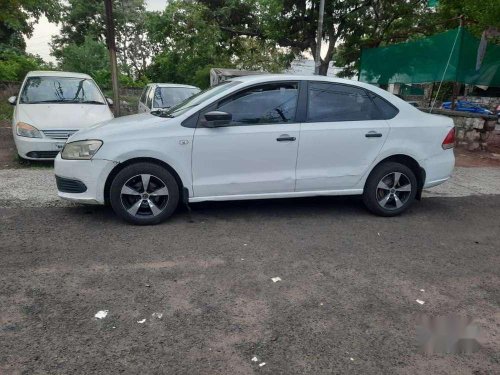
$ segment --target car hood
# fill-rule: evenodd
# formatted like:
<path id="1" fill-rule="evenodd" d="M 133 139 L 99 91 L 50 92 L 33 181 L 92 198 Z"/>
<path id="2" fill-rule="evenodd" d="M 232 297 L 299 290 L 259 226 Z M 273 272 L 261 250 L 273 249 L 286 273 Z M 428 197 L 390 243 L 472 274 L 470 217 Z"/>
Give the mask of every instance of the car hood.
<path id="1" fill-rule="evenodd" d="M 81 104 L 65 103 L 67 104 L 41 103 L 39 104 L 18 104 L 16 120 L 24 122 L 34 126 L 38 129 L 42 130 L 57 129 L 65 129 L 69 130 L 86 128 L 100 122 L 109 120 L 113 118 L 112 114 L 107 105 Z"/>
<path id="2" fill-rule="evenodd" d="M 144 113 L 142 114 L 130 115 L 103 122 L 82 130 L 76 133 L 68 139 L 68 142 L 72 142 L 80 140 L 95 139 L 105 140 L 111 138 L 115 139 L 130 136 L 130 137 L 137 136 L 138 131 L 144 132 L 166 122 L 178 122 L 171 118 L 164 118 L 152 115 L 148 113 Z"/>

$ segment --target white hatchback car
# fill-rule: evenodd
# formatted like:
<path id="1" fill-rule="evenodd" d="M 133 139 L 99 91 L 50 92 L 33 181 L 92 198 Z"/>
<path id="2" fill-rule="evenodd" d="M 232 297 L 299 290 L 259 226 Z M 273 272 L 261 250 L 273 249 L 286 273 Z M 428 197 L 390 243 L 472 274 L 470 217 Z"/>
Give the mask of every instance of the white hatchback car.
<path id="1" fill-rule="evenodd" d="M 116 213 L 127 221 L 137 224 L 155 224 L 169 217 L 180 202 L 300 197 L 326 195 L 362 195 L 366 206 L 374 213 L 390 217 L 403 212 L 421 193 L 423 188 L 441 184 L 449 178 L 454 166 L 454 129 L 452 120 L 445 117 L 427 114 L 382 89 L 361 82 L 315 76 L 262 75 L 237 78 L 203 92 L 168 111 L 119 118 L 77 133 L 70 138 L 55 163 L 56 178 L 60 197 L 80 202 L 103 204 L 109 202 Z"/>
<path id="2" fill-rule="evenodd" d="M 33 71 L 28 73 L 21 87 L 19 96 L 9 97 L 9 102 L 15 106 L 12 123 L 13 135 L 18 153 L 23 159 L 40 160 L 49 160 L 54 159 L 64 145 L 69 136 L 82 129 L 103 121 L 112 119 L 113 115 L 109 107 L 109 103 L 91 77 L 85 74 L 53 71 Z"/>
<path id="3" fill-rule="evenodd" d="M 200 92 L 199 88 L 194 86 L 178 84 L 160 83 L 150 83 L 144 88 L 141 95 L 138 106 L 138 113 L 144 113 L 171 108 L 179 104 L 188 98 Z"/>

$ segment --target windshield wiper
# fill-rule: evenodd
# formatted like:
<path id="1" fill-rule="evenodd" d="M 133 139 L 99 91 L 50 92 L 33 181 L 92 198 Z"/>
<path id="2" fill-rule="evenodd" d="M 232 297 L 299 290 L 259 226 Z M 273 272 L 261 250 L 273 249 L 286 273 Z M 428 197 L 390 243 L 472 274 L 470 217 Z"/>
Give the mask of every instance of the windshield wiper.
<path id="1" fill-rule="evenodd" d="M 74 101 L 75 103 L 88 104 L 105 104 L 105 103 L 98 101 L 92 100 L 89 100 L 85 101 Z"/>
<path id="2" fill-rule="evenodd" d="M 174 118 L 174 116 L 173 116 L 166 111 L 161 109 L 157 109 L 159 110 L 151 111 L 150 113 L 155 116 L 166 118 Z"/>
<path id="3" fill-rule="evenodd" d="M 22 104 L 32 104 L 49 103 L 61 103 L 65 101 L 58 99 L 53 99 L 51 100 L 33 101 L 21 101 Z"/>

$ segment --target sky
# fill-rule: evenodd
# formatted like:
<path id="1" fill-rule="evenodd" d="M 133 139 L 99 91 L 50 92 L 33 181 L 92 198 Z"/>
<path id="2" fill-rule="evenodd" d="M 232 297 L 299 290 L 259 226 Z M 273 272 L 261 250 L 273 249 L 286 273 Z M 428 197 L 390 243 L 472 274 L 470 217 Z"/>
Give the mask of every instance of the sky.
<path id="1" fill-rule="evenodd" d="M 40 55 L 45 60 L 55 62 L 54 57 L 50 56 L 50 43 L 52 36 L 59 33 L 59 29 L 58 25 L 51 23 L 43 16 L 35 26 L 32 38 L 26 40 L 27 47 L 26 49 L 28 53 Z M 146 0 L 146 8 L 151 11 L 163 10 L 166 6 L 168 0 Z"/>

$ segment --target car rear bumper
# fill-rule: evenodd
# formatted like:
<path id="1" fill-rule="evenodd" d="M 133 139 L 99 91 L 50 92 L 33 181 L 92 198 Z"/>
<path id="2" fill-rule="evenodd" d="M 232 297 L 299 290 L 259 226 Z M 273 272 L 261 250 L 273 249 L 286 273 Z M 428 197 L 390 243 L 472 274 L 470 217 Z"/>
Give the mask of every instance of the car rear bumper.
<path id="1" fill-rule="evenodd" d="M 59 154 L 56 158 L 54 165 L 56 180 L 58 183 L 58 194 L 60 198 L 86 204 L 105 204 L 104 189 L 107 177 L 117 163 L 113 161 L 97 159 L 87 160 L 63 160 Z"/>
<path id="2" fill-rule="evenodd" d="M 423 188 L 429 188 L 443 183 L 449 179 L 452 175 L 455 164 L 455 158 L 453 149 L 448 149 L 441 152 L 423 161 L 422 166 L 426 172 L 426 180 Z"/>

